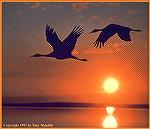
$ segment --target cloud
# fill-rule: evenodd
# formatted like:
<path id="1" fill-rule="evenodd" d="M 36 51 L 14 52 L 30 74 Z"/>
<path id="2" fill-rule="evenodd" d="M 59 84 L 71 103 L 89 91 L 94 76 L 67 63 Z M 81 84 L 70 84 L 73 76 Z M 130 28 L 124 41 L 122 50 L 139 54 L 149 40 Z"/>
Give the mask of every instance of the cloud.
<path id="1" fill-rule="evenodd" d="M 87 54 L 92 54 L 90 55 L 97 54 L 111 54 L 115 52 L 113 49 L 109 48 L 105 49 L 101 49 L 101 50 L 90 49 L 86 50 L 82 53 Z"/>
<path id="2" fill-rule="evenodd" d="M 114 15 L 110 15 L 109 17 L 108 15 L 108 21 L 111 22 L 116 22 L 118 20 L 118 16 Z"/>
<path id="3" fill-rule="evenodd" d="M 104 27 L 111 23 L 117 23 L 115 24 L 120 23 L 120 20 L 118 16 L 113 14 L 110 15 L 105 18 L 101 17 L 99 17 L 98 22 L 99 20 L 100 27 Z"/>
<path id="4" fill-rule="evenodd" d="M 100 16 L 99 16 L 95 14 L 93 15 L 92 15 L 85 21 L 87 22 L 91 25 L 93 25 L 96 21 L 96 23 L 100 21 Z"/>
<path id="5" fill-rule="evenodd" d="M 90 6 L 97 7 L 101 7 L 103 3 L 97 2 L 96 3 L 94 2 L 95 3 L 92 2 L 88 4 L 92 5 Z"/>
<path id="6" fill-rule="evenodd" d="M 53 4 L 52 6 L 56 8 L 62 8 L 63 6 L 59 4 Z"/>
<path id="7" fill-rule="evenodd" d="M 42 7 L 43 10 L 47 10 L 47 8 L 46 7 Z"/>
<path id="8" fill-rule="evenodd" d="M 92 14 L 91 19 L 95 21 L 100 19 L 101 18 L 97 15 L 93 15 Z"/>
<path id="9" fill-rule="evenodd" d="M 19 10 L 21 9 L 17 10 L 16 14 L 17 12 L 17 16 L 19 16 L 22 12 L 23 14 L 23 10 Z"/>
<path id="10" fill-rule="evenodd" d="M 120 3 L 114 3 L 116 2 L 112 3 L 107 3 L 107 6 L 112 8 L 116 8 L 120 7 Z"/>
<path id="11" fill-rule="evenodd" d="M 59 9 L 63 7 L 63 6 L 59 4 L 55 4 L 45 5 L 47 4 L 44 5 L 43 3 L 42 8 L 43 10 L 47 10 L 49 8 L 59 8 Z M 41 6 L 40 5 L 40 7 L 41 7 Z"/>
<path id="12" fill-rule="evenodd" d="M 25 1 L 24 5 L 30 5 L 32 3 L 26 2 Z"/>
<path id="13" fill-rule="evenodd" d="M 101 49 L 96 49 L 94 48 L 85 50 L 83 53 L 86 54 L 90 54 L 91 55 L 96 54 L 100 54 L 104 55 L 113 54 L 113 53 L 118 52 L 124 50 L 122 48 L 122 44 L 118 43 L 110 43 L 112 44 L 108 44 L 112 47 L 110 48 L 106 46 Z"/>
<path id="14" fill-rule="evenodd" d="M 121 44 L 119 43 L 115 43 L 114 42 L 113 47 L 116 51 L 122 51 Z"/>
<path id="15" fill-rule="evenodd" d="M 80 53 L 78 51 L 74 49 L 72 53 L 74 55 L 78 55 Z"/>
<path id="16" fill-rule="evenodd" d="M 41 5 L 41 3 L 35 3 L 31 5 L 30 8 L 33 9 L 39 8 Z"/>
<path id="17" fill-rule="evenodd" d="M 83 10 L 88 8 L 88 3 L 73 3 L 72 6 L 74 11 L 78 12 L 82 12 Z"/>
<path id="18" fill-rule="evenodd" d="M 128 12 L 126 13 L 133 15 L 131 14 L 136 14 L 140 11 L 136 10 L 128 10 Z"/>
<path id="19" fill-rule="evenodd" d="M 81 19 L 85 18 L 81 15 L 80 15 L 76 17 L 78 18 L 76 19 Z"/>
<path id="20" fill-rule="evenodd" d="M 103 3 L 97 3 L 99 2 L 94 3 L 90 2 L 92 3 L 87 3 L 83 2 L 85 3 L 74 3 L 72 4 L 73 10 L 77 12 L 81 12 L 86 9 L 90 6 L 96 8 L 94 7 L 98 7 L 102 6 Z"/>

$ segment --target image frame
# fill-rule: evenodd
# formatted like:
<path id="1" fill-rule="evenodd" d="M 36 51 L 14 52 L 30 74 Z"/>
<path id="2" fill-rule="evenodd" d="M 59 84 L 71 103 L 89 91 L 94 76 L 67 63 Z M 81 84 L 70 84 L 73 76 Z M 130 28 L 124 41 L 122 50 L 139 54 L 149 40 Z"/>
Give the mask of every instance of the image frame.
<path id="1" fill-rule="evenodd" d="M 2 0 L 0 1 L 0 5 L 1 13 L 0 11 L 1 17 L 0 25 L 1 29 L 1 41 L 0 54 L 1 52 L 0 61 L 1 61 L 0 64 L 1 62 L 0 68 L 1 66 L 1 71 L 3 71 L 2 66 L 2 62 L 3 64 L 2 59 L 2 26 L 3 28 L 2 23 L 2 3 L 5 2 L 148 2 L 149 4 L 149 13 L 150 11 L 150 0 L 125 0 L 127 1 L 123 0 L 125 1 L 119 0 L 63 0 L 65 1 L 61 0 L 42 0 L 44 1 L 40 0 Z M 2 126 L 2 114 L 3 116 L 2 111 L 2 82 L 3 84 L 2 79 L 2 74 L 0 75 L 1 89 L 1 101 L 0 112 L 1 116 L 0 119 L 1 121 L 0 128 L 5 129 Z M 150 46 L 148 41 L 148 48 L 149 46 L 148 52 L 150 56 Z M 148 73 L 149 80 L 148 78 L 148 87 L 150 83 L 150 77 Z M 72 129 L 85 129 L 83 128 L 73 127 L 75 128 L 69 128 Z M 148 34 L 150 37 L 150 24 L 149 27 L 149 34 Z M 150 61 L 148 60 L 149 65 L 150 67 Z M 148 72 L 150 73 L 150 71 L 149 66 L 148 69 L 149 71 Z M 39 128 L 42 129 L 49 129 L 47 128 Z M 150 102 L 150 95 L 149 97 L 149 104 Z M 27 129 L 22 127 L 21 127 L 21 129 Z M 60 128 L 58 128 L 54 127 L 54 128 L 58 129 L 62 129 Z M 93 129 L 97 129 L 98 127 L 96 128 L 90 128 Z M 149 94 L 150 92 L 150 88 L 148 88 L 149 90 Z M 150 118 L 148 120 L 150 124 Z M 68 128 L 62 128 L 65 129 L 70 129 Z M 150 112 L 149 111 L 149 115 L 150 117 Z M 11 128 L 6 128 L 9 129 L 13 129 Z M 19 129 L 17 128 L 12 128 L 15 129 Z M 33 126 L 31 129 L 34 128 Z M 148 14 L 149 16 L 150 16 L 150 14 Z M 150 17 L 149 19 L 150 22 Z M 149 126 L 148 128 L 150 128 Z M 88 129 L 90 129 L 89 127 Z M 149 39 L 148 40 L 149 42 Z"/>

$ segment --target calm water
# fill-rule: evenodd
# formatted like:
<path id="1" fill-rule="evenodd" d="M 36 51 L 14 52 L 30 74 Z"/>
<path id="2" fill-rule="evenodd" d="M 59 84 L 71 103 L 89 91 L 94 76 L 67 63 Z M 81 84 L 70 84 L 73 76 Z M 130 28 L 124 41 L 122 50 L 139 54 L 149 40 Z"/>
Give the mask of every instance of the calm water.
<path id="1" fill-rule="evenodd" d="M 3 124 L 51 124 L 56 127 L 102 127 L 103 120 L 104 120 L 107 115 L 106 110 L 102 108 L 90 108 L 85 109 L 81 108 L 77 109 L 78 108 L 73 109 L 71 108 L 61 109 L 63 108 L 55 109 L 38 109 L 32 108 L 34 109 L 16 108 L 4 108 L 3 111 Z M 116 119 L 119 127 L 148 127 L 148 109 L 117 109 L 117 107 L 115 113 L 114 111 L 114 116 Z"/>

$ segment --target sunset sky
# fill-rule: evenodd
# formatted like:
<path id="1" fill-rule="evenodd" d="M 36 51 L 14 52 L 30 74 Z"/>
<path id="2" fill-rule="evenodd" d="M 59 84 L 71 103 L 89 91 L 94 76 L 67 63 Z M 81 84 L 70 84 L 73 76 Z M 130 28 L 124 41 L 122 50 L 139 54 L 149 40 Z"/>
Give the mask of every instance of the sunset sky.
<path id="1" fill-rule="evenodd" d="M 80 102 L 103 103 L 134 104 L 148 104 L 148 3 L 3 3 L 3 98 L 4 102 Z M 52 47 L 47 44 L 45 36 L 45 27 L 47 24 L 51 25 L 62 40 L 67 36 L 75 25 L 79 25 L 84 29 L 84 33 L 79 38 L 74 51 L 74 54 L 79 57 L 88 59 L 88 62 L 82 62 L 70 59 L 64 60 L 57 60 L 53 58 L 31 58 L 30 56 L 36 53 L 46 54 L 52 52 Z M 130 27 L 134 29 L 139 29 L 143 32 L 131 32 L 132 43 L 121 41 L 116 34 L 107 41 L 105 46 L 101 48 L 94 48 L 92 44 L 100 33 L 88 34 L 91 31 L 96 28 L 102 28 L 111 23 L 119 24 L 121 25 Z M 119 83 L 119 89 L 115 93 L 107 94 L 102 87 L 104 80 L 110 77 L 112 77 L 117 79 Z"/>

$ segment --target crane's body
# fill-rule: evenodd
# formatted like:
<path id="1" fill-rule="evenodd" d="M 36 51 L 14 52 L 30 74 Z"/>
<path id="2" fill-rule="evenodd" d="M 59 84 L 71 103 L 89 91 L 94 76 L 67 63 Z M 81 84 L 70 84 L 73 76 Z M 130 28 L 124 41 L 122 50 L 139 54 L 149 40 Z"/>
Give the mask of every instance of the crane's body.
<path id="1" fill-rule="evenodd" d="M 130 32 L 131 31 L 137 31 L 141 32 L 141 30 L 135 30 L 128 27 L 123 26 L 115 24 L 110 24 L 105 27 L 106 28 L 100 29 L 95 29 L 91 32 L 89 33 L 94 33 L 100 31 L 102 31 L 99 36 L 94 43 L 93 43 L 95 47 L 96 47 L 100 46 L 98 47 L 104 46 L 104 43 L 111 37 L 117 33 L 120 39 L 126 41 L 130 42 L 131 41 Z"/>

